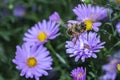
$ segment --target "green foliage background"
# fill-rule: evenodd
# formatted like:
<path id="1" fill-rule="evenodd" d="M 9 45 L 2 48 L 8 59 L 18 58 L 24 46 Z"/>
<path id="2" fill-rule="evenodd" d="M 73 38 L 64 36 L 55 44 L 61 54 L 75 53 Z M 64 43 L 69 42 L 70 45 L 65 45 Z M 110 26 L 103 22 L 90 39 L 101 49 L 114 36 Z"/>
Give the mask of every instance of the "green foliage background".
<path id="1" fill-rule="evenodd" d="M 25 80 L 25 78 L 19 76 L 20 71 L 18 71 L 15 67 L 16 65 L 12 63 L 12 59 L 15 57 L 16 45 L 21 45 L 22 43 L 22 39 L 24 35 L 24 32 L 26 32 L 28 28 L 29 28 L 39 21 L 41 21 L 44 19 L 48 19 L 49 15 L 50 15 L 55 11 L 57 11 L 60 15 L 62 19 L 66 22 L 67 20 L 74 19 L 77 17 L 73 14 L 72 9 L 80 3 L 81 3 L 80 0 L 10 0 L 6 3 L 4 2 L 8 0 L 0 0 L 0 80 Z M 65 44 L 66 40 L 70 40 L 69 36 L 67 36 L 66 32 L 66 28 L 62 26 L 60 28 L 61 35 L 55 39 L 50 41 L 44 45 L 49 49 L 53 58 L 54 59 L 53 64 L 53 70 L 50 74 L 49 76 L 53 76 L 53 78 L 47 77 L 42 77 L 42 80 L 72 80 L 71 76 L 70 78 L 70 73 L 72 69 L 78 67 L 78 66 L 82 66 L 87 68 L 87 80 L 98 80 L 98 77 L 104 73 L 101 68 L 102 65 L 108 62 L 107 59 L 109 56 L 115 53 L 115 51 L 119 50 L 120 46 L 120 38 L 117 33 L 115 27 L 116 23 L 120 20 L 120 9 L 118 5 L 107 0 L 87 0 L 87 3 L 92 3 L 90 4 L 96 5 L 113 8 L 114 12 L 111 16 L 108 12 L 109 16 L 109 17 L 104 20 L 100 21 L 103 23 L 98 34 L 101 35 L 101 41 L 106 41 L 105 48 L 101 50 L 101 52 L 97 54 L 99 58 L 95 59 L 87 59 L 85 63 L 83 63 L 79 60 L 78 64 L 74 62 L 74 58 L 69 58 L 65 51 Z M 17 17 L 13 15 L 13 12 L 15 5 L 19 4 L 24 5 L 26 9 L 26 14 L 22 17 Z M 117 76 L 117 80 L 120 80 L 120 76 Z M 33 10 L 33 5 L 36 9 L 37 10 Z M 119 72 L 118 75 L 120 75 Z"/>

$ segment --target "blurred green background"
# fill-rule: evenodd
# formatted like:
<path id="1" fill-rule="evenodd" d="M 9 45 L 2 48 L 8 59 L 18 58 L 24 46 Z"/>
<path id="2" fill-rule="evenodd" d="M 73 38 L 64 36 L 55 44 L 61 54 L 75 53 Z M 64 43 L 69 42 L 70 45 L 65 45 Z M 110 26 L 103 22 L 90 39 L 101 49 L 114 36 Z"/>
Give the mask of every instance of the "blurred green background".
<path id="1" fill-rule="evenodd" d="M 24 32 L 26 32 L 28 28 L 29 28 L 39 21 L 43 21 L 41 20 L 46 19 L 48 20 L 49 16 L 55 11 L 57 11 L 62 19 L 62 20 L 66 22 L 67 20 L 74 19 L 76 18 L 72 11 L 72 9 L 80 3 L 83 3 L 79 1 L 81 0 L 0 0 L 0 80 L 27 80 L 23 77 L 19 76 L 20 71 L 18 71 L 15 67 L 16 65 L 12 63 L 12 59 L 15 57 L 16 45 L 21 45 L 22 43 L 22 39 L 24 35 Z M 116 35 L 115 27 L 114 27 L 117 21 L 120 21 L 120 9 L 118 5 L 110 2 L 107 1 L 109 0 L 87 0 L 87 3 L 92 3 L 90 4 L 108 7 L 112 8 L 115 12 L 107 18 L 108 19 L 102 20 L 103 24 L 100 31 L 99 32 L 100 35 L 104 35 L 105 36 L 101 36 L 101 40 L 106 42 L 105 48 L 100 51 L 102 52 L 98 54 L 99 59 L 87 59 L 85 63 L 83 63 L 80 61 L 77 63 L 74 62 L 74 58 L 69 58 L 69 57 L 65 52 L 65 44 L 66 40 L 70 40 L 69 36 L 67 36 L 65 27 L 61 26 L 60 30 L 61 34 L 60 36 L 53 40 L 48 42 L 48 43 L 44 45 L 49 49 L 54 60 L 53 63 L 53 70 L 48 72 L 50 73 L 48 77 L 42 77 L 42 79 L 40 80 L 72 80 L 71 76 L 70 78 L 70 73 L 72 69 L 78 67 L 78 66 L 82 66 L 87 68 L 87 80 L 98 80 L 98 77 L 104 73 L 105 72 L 101 70 L 101 66 L 106 63 L 107 63 L 107 57 L 112 54 L 117 50 L 120 48 L 120 43 L 119 38 L 117 33 Z M 119 76 L 117 79 L 120 80 Z M 20 14 L 21 10 L 23 12 Z M 115 47 L 112 46 L 115 45 Z"/>

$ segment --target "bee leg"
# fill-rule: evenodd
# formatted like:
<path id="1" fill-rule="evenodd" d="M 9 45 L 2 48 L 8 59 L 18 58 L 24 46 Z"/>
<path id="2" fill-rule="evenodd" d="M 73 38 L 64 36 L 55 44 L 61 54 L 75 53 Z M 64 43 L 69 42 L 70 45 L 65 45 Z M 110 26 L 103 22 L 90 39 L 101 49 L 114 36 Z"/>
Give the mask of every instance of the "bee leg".
<path id="1" fill-rule="evenodd" d="M 75 45 L 78 39 L 78 34 L 73 40 L 74 45 Z"/>

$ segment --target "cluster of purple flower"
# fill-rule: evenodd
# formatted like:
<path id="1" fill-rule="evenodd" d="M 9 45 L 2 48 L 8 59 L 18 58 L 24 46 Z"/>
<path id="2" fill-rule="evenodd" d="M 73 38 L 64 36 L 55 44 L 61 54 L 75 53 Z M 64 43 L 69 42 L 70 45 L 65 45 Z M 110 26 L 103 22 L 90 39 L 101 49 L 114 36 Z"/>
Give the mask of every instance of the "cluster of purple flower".
<path id="1" fill-rule="evenodd" d="M 108 58 L 109 63 L 102 66 L 102 68 L 105 72 L 105 74 L 101 76 L 100 76 L 99 80 L 116 80 L 117 72 L 118 71 L 120 71 L 120 51 L 118 51 L 118 52 Z M 119 37 L 120 35 L 120 23 L 119 21 L 116 25 L 116 32 L 117 30 Z"/>
<path id="2" fill-rule="evenodd" d="M 44 45 L 47 41 L 55 38 L 61 34 L 59 32 L 58 34 L 59 28 L 59 21 L 61 20 L 59 14 L 56 12 L 55 12 L 50 16 L 49 17 L 49 21 L 44 20 L 41 22 L 39 22 L 36 24 L 24 34 L 23 43 L 22 47 L 18 46 L 17 47 L 15 59 L 13 59 L 13 62 L 17 65 L 16 69 L 21 70 L 20 76 L 24 76 L 24 74 L 26 78 L 33 78 L 33 77 L 37 80 L 43 75 L 48 75 L 47 70 L 51 70 L 52 69 L 51 64 L 52 66 L 52 56 L 51 58 L 50 53 L 44 46 Z M 106 43 L 100 41 L 100 37 L 97 33 L 99 30 L 99 25 L 100 27 L 102 23 L 99 21 L 107 17 L 107 12 L 112 13 L 112 9 L 97 6 L 93 6 L 89 4 L 88 5 L 84 4 L 80 4 L 72 10 L 77 15 L 77 19 L 75 20 L 69 20 L 68 22 L 75 24 L 79 24 L 84 23 L 85 25 L 85 31 L 82 31 L 84 32 L 78 34 L 77 39 L 75 35 L 74 35 L 71 41 L 66 41 L 66 43 L 65 47 L 67 48 L 66 51 L 67 54 L 70 54 L 70 57 L 75 57 L 75 62 L 79 62 L 77 61 L 80 60 L 85 63 L 85 59 L 93 57 L 93 58 L 97 58 L 96 52 L 97 53 L 101 51 L 99 50 L 105 47 L 103 45 Z M 112 58 L 109 64 L 102 67 L 106 71 L 106 73 L 105 75 L 100 77 L 101 80 L 105 80 L 110 79 L 114 80 L 116 75 L 116 67 L 117 65 L 117 69 L 120 70 L 120 61 L 114 58 Z M 86 80 L 86 68 L 80 67 L 77 68 L 72 70 L 71 75 L 72 76 L 74 80 Z M 116 27 L 119 33 L 120 33 L 119 26 L 120 28 L 120 23 L 118 23 Z M 68 24 L 68 28 L 72 25 Z M 108 77 L 109 75 L 110 77 L 110 78 Z M 110 66 L 109 68 L 107 67 Z"/>
<path id="3" fill-rule="evenodd" d="M 105 70 L 106 73 L 104 75 L 100 76 L 100 80 L 115 80 L 117 75 L 117 71 L 120 71 L 120 50 L 119 52 L 115 54 L 111 57 L 109 57 L 109 63 L 102 66 L 102 69 Z"/>
<path id="4" fill-rule="evenodd" d="M 42 45 L 45 43 L 49 40 L 53 39 L 60 35 L 60 33 L 58 33 L 59 29 L 59 24 L 57 24 L 56 19 L 58 22 L 57 18 L 53 19 L 51 19 L 51 16 L 49 21 L 44 20 L 41 22 L 39 22 L 36 24 L 23 35 L 25 35 L 23 39 L 24 42 L 23 43 L 21 47 L 19 46 L 16 47 L 17 51 L 16 49 L 16 55 L 14 60 L 13 58 L 13 64 L 14 62 L 17 66 L 15 67 L 19 70 L 21 70 L 20 76 L 24 76 L 24 74 L 26 78 L 33 78 L 33 77 L 37 80 L 39 80 L 39 76 L 40 77 L 44 75 L 48 75 L 47 70 L 51 70 L 52 69 L 51 64 L 52 66 L 52 60 L 53 60 L 51 56 L 50 57 L 50 52 Z M 55 17 L 59 14 L 55 13 L 54 12 L 55 16 Z M 54 17 L 53 14 L 52 17 Z"/>
<path id="5" fill-rule="evenodd" d="M 76 36 L 73 36 L 73 37 L 72 41 L 67 41 L 66 44 L 66 53 L 70 54 L 70 57 L 75 57 L 75 62 L 77 62 L 80 58 L 84 63 L 85 59 L 93 57 L 93 58 L 97 58 L 97 57 L 96 53 L 100 52 L 100 49 L 104 47 L 105 42 L 101 42 L 100 40 L 100 36 L 97 35 L 97 33 L 99 29 L 98 27 L 101 26 L 102 23 L 97 21 L 104 19 L 106 16 L 107 18 L 107 12 L 113 13 L 111 9 L 97 6 L 93 6 L 89 4 L 88 5 L 84 4 L 79 4 L 78 6 L 73 9 L 73 12 L 77 15 L 77 19 L 76 21 L 72 20 L 68 21 L 74 24 L 75 23 L 84 23 L 86 28 L 84 32 L 81 33 L 77 36 L 78 38 L 75 42 Z M 79 68 L 75 69 L 71 72 L 71 76 L 72 76 L 74 80 L 86 80 L 86 69 L 84 70 L 81 66 L 80 68 L 78 67 Z M 68 24 L 68 28 L 69 27 L 72 25 Z"/>
<path id="6" fill-rule="evenodd" d="M 70 21 L 70 22 L 75 23 L 84 22 L 86 25 L 86 32 L 79 34 L 78 39 L 75 44 L 74 41 L 75 37 L 73 37 L 72 41 L 67 41 L 66 44 L 66 49 L 67 47 L 66 53 L 70 54 L 70 57 L 75 57 L 75 62 L 76 62 L 80 59 L 81 59 L 83 63 L 85 60 L 85 58 L 91 58 L 89 57 L 97 58 L 96 54 L 94 54 L 100 52 L 100 49 L 104 47 L 105 42 L 101 42 L 100 40 L 100 36 L 97 36 L 97 33 L 99 29 L 98 27 L 103 23 L 97 21 L 104 19 L 106 16 L 107 18 L 107 12 L 113 13 L 111 9 L 96 6 L 92 6 L 89 4 L 90 5 L 82 4 L 84 5 L 79 5 L 73 9 L 73 11 L 77 16 L 77 21 L 71 20 Z M 107 72 L 98 79 L 102 80 L 114 80 L 116 79 L 117 71 L 120 71 L 120 52 L 118 52 L 118 53 L 109 58 L 109 63 L 105 65 L 103 65 L 102 69 L 106 71 Z M 86 68 L 84 71 L 83 67 L 79 67 L 77 68 L 73 70 L 72 69 L 71 76 L 72 76 L 74 80 L 86 80 Z M 120 23 L 119 21 L 116 25 L 116 30 L 118 33 L 120 37 Z M 93 29 L 96 32 L 91 32 L 92 31 L 89 31 Z M 88 30 L 89 32 L 87 32 Z"/>

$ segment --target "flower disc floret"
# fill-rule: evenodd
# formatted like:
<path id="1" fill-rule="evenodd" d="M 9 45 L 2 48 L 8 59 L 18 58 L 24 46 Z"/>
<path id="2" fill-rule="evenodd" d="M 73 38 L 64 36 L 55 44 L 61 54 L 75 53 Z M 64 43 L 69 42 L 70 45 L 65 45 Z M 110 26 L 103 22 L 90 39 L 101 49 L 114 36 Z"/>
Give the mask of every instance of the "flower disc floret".
<path id="1" fill-rule="evenodd" d="M 79 67 L 74 69 L 71 71 L 71 76 L 72 76 L 74 80 L 86 80 L 86 69 L 83 69 L 83 67 Z"/>

